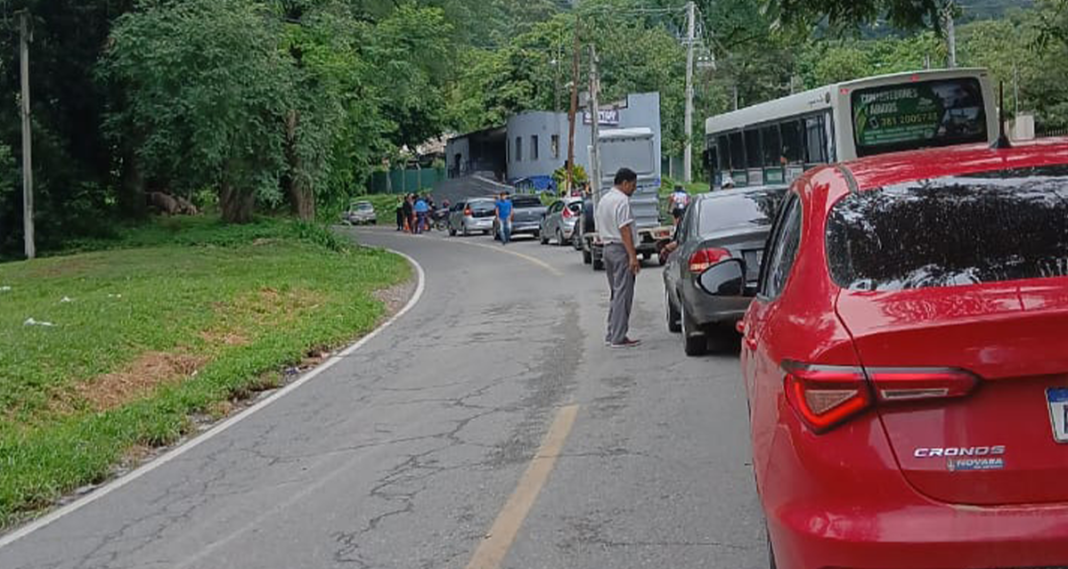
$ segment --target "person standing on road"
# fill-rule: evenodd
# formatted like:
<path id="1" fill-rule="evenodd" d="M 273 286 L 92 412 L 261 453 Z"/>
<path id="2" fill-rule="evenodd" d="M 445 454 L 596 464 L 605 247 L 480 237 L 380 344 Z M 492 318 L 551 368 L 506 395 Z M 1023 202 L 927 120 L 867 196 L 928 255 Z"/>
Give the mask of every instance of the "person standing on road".
<path id="1" fill-rule="evenodd" d="M 421 234 L 424 232 L 427 221 L 427 214 L 429 210 L 429 207 L 424 197 L 419 197 L 415 203 L 414 207 L 414 211 L 416 215 L 415 234 Z"/>
<path id="2" fill-rule="evenodd" d="M 402 206 L 402 211 L 404 227 L 404 231 L 408 233 L 413 232 L 414 226 L 412 222 L 414 218 L 414 203 L 410 194 L 405 196 Z"/>
<path id="3" fill-rule="evenodd" d="M 512 223 L 514 215 L 513 205 L 506 192 L 502 192 L 496 204 L 496 217 L 499 233 L 499 237 L 502 245 L 506 245 L 510 242 Z"/>
<path id="4" fill-rule="evenodd" d="M 676 185 L 670 199 L 670 206 L 676 227 L 681 220 L 690 202 L 690 196 L 681 185 Z"/>
<path id="5" fill-rule="evenodd" d="M 396 207 L 396 221 L 397 231 L 403 231 L 405 227 L 405 207 L 406 199 L 402 197 L 398 201 Z"/>
<path id="6" fill-rule="evenodd" d="M 640 270 L 640 262 L 636 251 L 637 229 L 630 205 L 630 198 L 637 189 L 637 174 L 628 168 L 622 168 L 616 174 L 613 188 L 599 199 L 595 213 L 595 224 L 603 244 L 603 258 L 610 288 L 610 305 L 607 328 L 606 343 L 613 348 L 628 348 L 640 345 L 640 341 L 628 337 L 630 315 L 633 304 L 635 280 Z"/>

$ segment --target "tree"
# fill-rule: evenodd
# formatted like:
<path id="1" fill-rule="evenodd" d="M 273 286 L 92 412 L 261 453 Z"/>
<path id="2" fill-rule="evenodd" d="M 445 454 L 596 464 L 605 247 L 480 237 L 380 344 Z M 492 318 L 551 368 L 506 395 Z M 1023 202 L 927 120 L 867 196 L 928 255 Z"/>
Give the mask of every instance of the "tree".
<path id="1" fill-rule="evenodd" d="M 250 221 L 256 197 L 275 202 L 279 201 L 278 182 L 284 161 L 281 125 L 286 112 L 288 69 L 277 48 L 277 36 L 262 8 L 242 0 L 190 0 L 183 2 L 151 2 L 140 11 L 122 16 L 114 27 L 108 52 L 101 66 L 102 76 L 124 86 L 128 94 L 127 105 L 114 111 L 108 120 L 112 139 L 121 142 L 131 128 L 144 139 L 135 157 L 150 176 L 168 181 L 173 191 L 190 192 L 205 185 L 217 188 L 225 221 L 240 223 Z"/>
<path id="2" fill-rule="evenodd" d="M 942 13 L 947 4 L 947 0 L 763 0 L 765 10 L 772 18 L 775 25 L 779 27 L 788 27 L 797 26 L 806 28 L 824 21 L 836 27 L 852 27 L 877 23 L 883 19 L 894 27 L 902 29 L 914 29 L 926 27 L 940 29 Z"/>

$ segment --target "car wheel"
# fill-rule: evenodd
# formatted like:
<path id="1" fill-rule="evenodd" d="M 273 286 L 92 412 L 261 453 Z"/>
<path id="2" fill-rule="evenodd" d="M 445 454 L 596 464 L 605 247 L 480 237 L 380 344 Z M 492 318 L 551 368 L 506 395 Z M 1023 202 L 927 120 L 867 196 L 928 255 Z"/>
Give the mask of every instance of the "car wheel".
<path id="1" fill-rule="evenodd" d="M 489 235 L 490 231 L 488 230 L 483 230 L 482 233 L 483 236 Z"/>
<path id="2" fill-rule="evenodd" d="M 686 312 L 685 306 L 685 302 L 680 302 L 680 309 L 681 330 L 684 347 L 684 351 L 687 356 L 701 356 L 706 354 L 708 344 L 706 336 L 698 330 L 696 325 Z"/>
<path id="3" fill-rule="evenodd" d="M 549 242 L 544 232 L 542 232 L 539 238 L 540 244 L 543 245 L 548 245 Z"/>
<path id="4" fill-rule="evenodd" d="M 555 237 L 557 246 L 563 246 L 566 244 L 560 228 L 556 228 Z"/>
<path id="5" fill-rule="evenodd" d="M 680 315 L 671 300 L 670 294 L 665 287 L 665 300 L 667 324 L 669 332 L 674 333 L 679 333 L 682 331 L 681 326 Z"/>
<path id="6" fill-rule="evenodd" d="M 450 226 L 448 231 L 450 237 L 455 237 L 457 234 L 457 232 L 454 228 Z"/>
<path id="7" fill-rule="evenodd" d="M 650 252 L 646 252 L 642 253 L 642 259 L 645 261 L 649 261 L 652 257 L 652 253 Z"/>

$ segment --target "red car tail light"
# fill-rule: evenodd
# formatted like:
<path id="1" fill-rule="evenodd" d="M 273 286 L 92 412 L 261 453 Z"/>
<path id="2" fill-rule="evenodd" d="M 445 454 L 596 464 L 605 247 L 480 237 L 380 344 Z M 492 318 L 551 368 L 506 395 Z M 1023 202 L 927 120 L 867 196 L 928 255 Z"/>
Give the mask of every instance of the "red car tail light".
<path id="1" fill-rule="evenodd" d="M 825 432 L 878 404 L 884 405 L 902 402 L 963 397 L 972 392 L 978 384 L 978 377 L 966 371 L 940 368 L 873 368 L 866 371 L 860 367 L 808 365 L 789 361 L 782 364 L 786 374 L 784 387 L 787 400 L 807 426 L 817 434 Z"/>
<path id="2" fill-rule="evenodd" d="M 953 369 L 926 369 L 922 368 L 910 369 L 889 369 L 873 368 L 868 370 L 868 376 L 872 383 L 878 400 L 883 403 L 962 397 L 968 395 L 978 385 L 978 378 L 969 372 Z"/>
<path id="3" fill-rule="evenodd" d="M 871 407 L 874 402 L 872 394 L 862 370 L 854 367 L 828 366 L 809 366 L 792 362 L 786 362 L 783 367 L 787 373 L 785 380 L 785 393 L 790 404 L 810 429 L 817 433 L 824 432 Z"/>
<path id="4" fill-rule="evenodd" d="M 464 215 L 468 217 L 473 217 L 473 210 L 470 208 L 466 208 L 464 211 Z"/>
<path id="5" fill-rule="evenodd" d="M 692 274 L 700 274 L 712 266 L 731 257 L 731 253 L 724 249 L 716 248 L 701 249 L 692 254 L 689 260 L 689 269 Z"/>
<path id="6" fill-rule="evenodd" d="M 565 219 L 569 219 L 575 215 L 569 208 L 564 208 L 562 212 L 562 217 Z"/>

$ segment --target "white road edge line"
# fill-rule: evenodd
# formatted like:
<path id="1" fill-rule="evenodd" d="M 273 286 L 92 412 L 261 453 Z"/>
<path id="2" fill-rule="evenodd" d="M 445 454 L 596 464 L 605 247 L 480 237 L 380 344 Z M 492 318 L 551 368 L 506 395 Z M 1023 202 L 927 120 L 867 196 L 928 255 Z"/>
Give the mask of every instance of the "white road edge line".
<path id="1" fill-rule="evenodd" d="M 218 435 L 299 388 L 354 353 L 396 322 L 413 308 L 420 300 L 425 290 L 426 275 L 421 265 L 412 257 L 400 251 L 385 249 L 404 258 L 415 268 L 418 280 L 415 293 L 403 308 L 381 325 L 347 348 L 333 356 L 321 365 L 275 393 L 214 427 L 129 473 L 106 484 L 86 495 L 0 538 L 0 550 L 21 539 L 98 500 L 176 459 Z"/>

